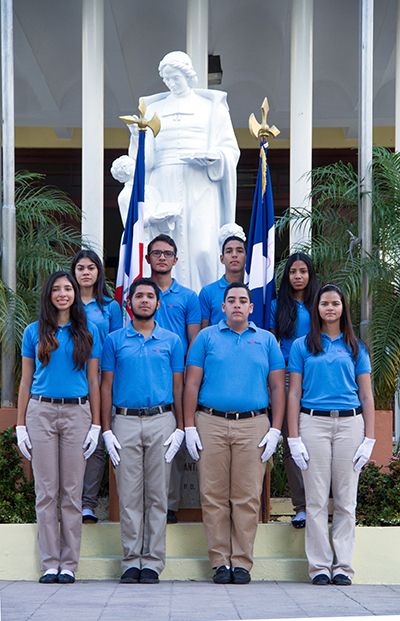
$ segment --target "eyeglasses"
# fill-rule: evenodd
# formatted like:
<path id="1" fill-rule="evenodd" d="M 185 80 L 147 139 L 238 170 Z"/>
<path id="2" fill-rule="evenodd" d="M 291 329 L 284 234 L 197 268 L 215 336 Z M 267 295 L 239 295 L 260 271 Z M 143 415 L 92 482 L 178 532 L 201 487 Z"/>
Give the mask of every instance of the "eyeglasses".
<path id="1" fill-rule="evenodd" d="M 168 250 L 164 251 L 158 250 L 153 250 L 149 252 L 149 255 L 153 255 L 156 258 L 160 258 L 163 254 L 166 259 L 170 259 L 176 256 L 176 253 L 172 251 Z"/>

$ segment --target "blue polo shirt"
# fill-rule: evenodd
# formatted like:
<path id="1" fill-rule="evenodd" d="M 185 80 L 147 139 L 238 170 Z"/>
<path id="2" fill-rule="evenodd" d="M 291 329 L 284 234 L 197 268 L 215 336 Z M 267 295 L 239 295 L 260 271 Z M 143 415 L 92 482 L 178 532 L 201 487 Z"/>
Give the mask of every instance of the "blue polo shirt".
<path id="1" fill-rule="evenodd" d="M 199 294 L 199 298 L 201 310 L 201 318 L 209 321 L 209 326 L 218 324 L 220 320 L 225 320 L 226 315 L 222 311 L 221 306 L 224 300 L 224 293 L 229 284 L 224 276 L 218 280 L 202 288 Z"/>
<path id="2" fill-rule="evenodd" d="M 291 348 L 295 340 L 300 337 L 307 335 L 310 330 L 310 314 L 304 303 L 299 303 L 296 299 L 297 315 L 297 320 L 296 320 L 294 336 L 291 338 L 280 338 L 280 347 L 286 363 L 288 362 Z M 271 302 L 270 321 L 270 329 L 276 329 L 276 313 L 278 300 L 276 299 Z"/>
<path id="3" fill-rule="evenodd" d="M 55 336 L 59 343 L 59 347 L 51 352 L 49 364 L 43 367 L 37 356 L 38 344 L 38 321 L 26 326 L 23 336 L 22 347 L 22 356 L 35 360 L 35 370 L 31 390 L 32 394 L 56 398 L 82 397 L 88 395 L 88 384 L 86 374 L 86 364 L 84 369 L 78 370 L 73 359 L 73 344 L 70 332 L 70 323 L 58 328 Z M 91 358 L 100 358 L 101 352 L 101 345 L 97 328 L 94 324 L 88 322 L 88 329 L 93 337 L 93 345 Z"/>
<path id="4" fill-rule="evenodd" d="M 356 362 L 352 359 L 351 352 L 345 343 L 342 334 L 332 340 L 326 334 L 320 333 L 324 352 L 315 356 L 306 348 L 306 335 L 295 341 L 291 349 L 288 368 L 289 372 L 295 372 L 303 375 L 303 395 L 301 401 L 301 405 L 308 408 L 328 411 L 336 409 L 341 410 L 360 407 L 356 377 L 362 374 L 371 373 L 371 365 L 369 356 L 364 346 L 360 342 L 360 351 Z"/>
<path id="5" fill-rule="evenodd" d="M 107 297 L 105 299 L 106 302 L 101 308 L 98 302 L 97 298 L 93 298 L 89 303 L 83 305 L 87 316 L 87 320 L 95 324 L 99 332 L 101 344 L 103 344 L 108 333 L 109 333 L 122 328 L 123 326 L 121 309 L 117 301 Z"/>
<path id="6" fill-rule="evenodd" d="M 185 355 L 187 354 L 188 345 L 187 326 L 193 324 L 201 324 L 201 314 L 199 301 L 195 292 L 188 288 L 181 286 L 174 278 L 172 285 L 164 292 L 160 291 L 160 296 L 161 304 L 155 315 L 155 319 L 161 327 L 169 330 L 180 337 Z"/>
<path id="7" fill-rule="evenodd" d="M 147 339 L 133 328 L 131 321 L 126 327 L 110 334 L 106 338 L 103 349 L 101 367 L 103 371 L 110 371 L 114 373 L 113 384 L 113 405 L 120 407 L 141 408 L 173 403 L 173 372 L 184 372 L 184 360 L 182 344 L 178 336 L 160 327 L 157 323 L 152 333 Z"/>
<path id="8" fill-rule="evenodd" d="M 203 405 L 224 411 L 234 410 L 241 412 L 268 407 L 269 402 L 267 382 L 269 372 L 285 368 L 284 360 L 276 339 L 270 332 L 257 327 L 250 321 L 247 329 L 240 334 L 231 329 L 224 321 L 220 321 L 218 325 L 206 328 L 198 334 L 188 354 L 187 364 L 203 368 L 204 372 L 198 402 Z"/>

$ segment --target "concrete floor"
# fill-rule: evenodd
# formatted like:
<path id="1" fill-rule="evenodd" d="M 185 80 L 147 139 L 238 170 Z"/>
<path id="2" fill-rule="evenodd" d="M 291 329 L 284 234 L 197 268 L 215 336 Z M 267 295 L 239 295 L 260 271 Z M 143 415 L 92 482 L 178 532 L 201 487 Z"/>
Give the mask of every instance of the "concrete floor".
<path id="1" fill-rule="evenodd" d="M 0 581 L 1 621 L 197 621 L 274 619 L 318 617 L 343 617 L 387 615 L 396 615 L 400 621 L 400 585 L 355 585 L 348 587 L 327 586 L 317 587 L 308 582 L 253 582 L 249 585 L 216 585 L 208 581 L 197 582 L 164 581 L 157 585 L 121 585 L 116 581 L 78 581 L 72 585 L 44 585 L 29 581 Z"/>

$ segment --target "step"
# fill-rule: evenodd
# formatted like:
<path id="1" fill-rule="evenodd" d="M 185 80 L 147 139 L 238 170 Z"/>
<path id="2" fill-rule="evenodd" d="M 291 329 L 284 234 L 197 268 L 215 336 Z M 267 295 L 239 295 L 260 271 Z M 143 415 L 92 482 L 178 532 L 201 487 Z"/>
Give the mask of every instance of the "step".
<path id="1" fill-rule="evenodd" d="M 259 524 L 254 549 L 254 566 L 252 572 L 252 580 L 308 581 L 307 562 L 304 550 L 304 530 L 296 530 L 288 523 Z M 400 527 L 356 527 L 356 547 L 353 562 L 356 573 L 354 583 L 375 584 L 400 584 L 400 566 L 393 551 L 400 549 Z M 207 555 L 207 543 L 202 523 L 180 523 L 167 526 L 167 565 L 161 577 L 164 580 L 211 580 L 212 572 Z M 121 574 L 120 564 L 122 552 L 119 523 L 103 522 L 95 525 L 89 524 L 83 525 L 80 563 L 77 579 L 118 579 Z M 0 537 L 3 551 L 0 555 L 0 580 L 36 580 L 40 577 L 36 545 L 36 524 L 0 524 Z"/>

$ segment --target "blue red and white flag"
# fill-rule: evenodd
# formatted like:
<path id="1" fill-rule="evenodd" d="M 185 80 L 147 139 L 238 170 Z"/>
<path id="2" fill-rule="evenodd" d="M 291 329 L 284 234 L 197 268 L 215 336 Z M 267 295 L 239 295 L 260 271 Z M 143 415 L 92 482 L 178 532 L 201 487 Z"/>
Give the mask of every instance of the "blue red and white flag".
<path id="1" fill-rule="evenodd" d="M 145 131 L 139 131 L 139 140 L 135 170 L 132 192 L 124 232 L 122 236 L 119 256 L 119 260 L 116 285 L 115 298 L 121 306 L 124 326 L 128 323 L 133 316 L 131 310 L 127 306 L 127 300 L 130 286 L 134 280 L 142 276 L 143 272 L 144 238 L 144 226 L 143 221 L 145 186 Z"/>
<path id="2" fill-rule="evenodd" d="M 254 304 L 254 309 L 250 319 L 260 328 L 269 329 L 269 323 L 271 302 L 276 296 L 274 275 L 275 255 L 275 238 L 274 215 L 272 189 L 267 157 L 267 144 L 261 144 L 258 172 L 248 242 L 248 246 L 245 276 L 245 282 L 249 287 L 252 293 L 252 300 Z"/>

